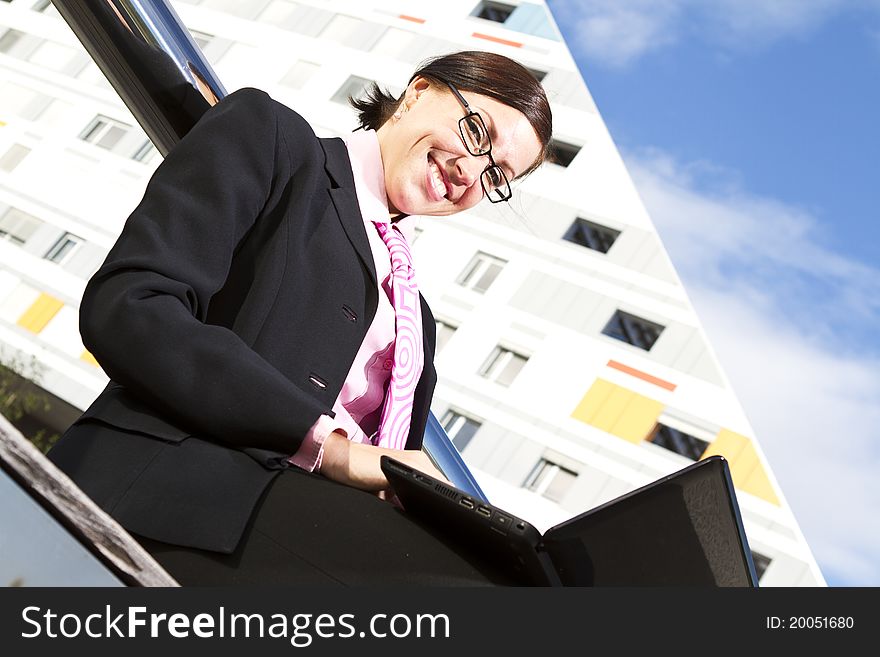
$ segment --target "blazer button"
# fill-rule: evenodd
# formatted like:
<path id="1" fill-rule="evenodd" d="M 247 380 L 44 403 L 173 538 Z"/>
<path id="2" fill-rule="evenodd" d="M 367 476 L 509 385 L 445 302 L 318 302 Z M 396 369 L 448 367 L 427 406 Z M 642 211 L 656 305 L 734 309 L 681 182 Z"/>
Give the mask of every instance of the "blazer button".
<path id="1" fill-rule="evenodd" d="M 383 364 L 383 368 L 386 370 L 391 370 L 393 366 L 393 360 L 391 359 L 386 359 Z"/>

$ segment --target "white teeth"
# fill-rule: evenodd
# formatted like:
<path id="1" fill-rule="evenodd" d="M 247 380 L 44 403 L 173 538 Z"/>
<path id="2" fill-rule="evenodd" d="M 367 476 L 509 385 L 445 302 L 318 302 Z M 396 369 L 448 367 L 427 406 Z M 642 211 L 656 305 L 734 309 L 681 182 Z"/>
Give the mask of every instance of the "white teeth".
<path id="1" fill-rule="evenodd" d="M 432 177 L 433 187 L 438 196 L 445 197 L 447 192 L 443 177 L 439 170 L 439 167 L 433 159 L 429 158 L 428 160 Z"/>

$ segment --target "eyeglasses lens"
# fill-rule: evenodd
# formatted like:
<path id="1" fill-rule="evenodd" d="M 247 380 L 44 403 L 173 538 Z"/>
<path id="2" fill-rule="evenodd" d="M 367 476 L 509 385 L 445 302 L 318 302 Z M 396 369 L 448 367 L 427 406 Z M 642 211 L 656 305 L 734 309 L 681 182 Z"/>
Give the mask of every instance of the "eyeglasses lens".
<path id="1" fill-rule="evenodd" d="M 470 114 L 462 119 L 463 130 L 462 131 L 468 150 L 474 155 L 486 155 L 491 149 L 491 142 L 486 128 L 480 116 L 476 114 Z"/>

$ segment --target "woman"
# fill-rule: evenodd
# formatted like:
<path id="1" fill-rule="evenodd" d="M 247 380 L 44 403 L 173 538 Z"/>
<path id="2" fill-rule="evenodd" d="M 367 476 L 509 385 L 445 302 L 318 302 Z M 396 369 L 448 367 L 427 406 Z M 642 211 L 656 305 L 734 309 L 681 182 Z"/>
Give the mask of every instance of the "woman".
<path id="1" fill-rule="evenodd" d="M 416 289 L 405 238 L 409 215 L 447 215 L 470 208 L 486 196 L 495 203 L 510 198 L 509 181 L 528 174 L 546 158 L 551 130 L 550 108 L 540 84 L 520 65 L 495 53 L 463 52 L 431 60 L 414 74 L 400 99 L 373 88 L 367 100 L 355 101 L 362 127 L 345 140 L 317 138 L 302 117 L 255 89 L 239 90 L 212 107 L 158 168 L 108 258 L 87 286 L 81 305 L 82 338 L 112 381 L 58 443 L 49 456 L 144 545 L 182 583 L 478 583 L 507 581 L 488 565 L 463 556 L 379 498 L 387 485 L 378 463 L 384 453 L 430 473 L 435 471 L 420 447 L 435 381 L 433 316 Z"/>

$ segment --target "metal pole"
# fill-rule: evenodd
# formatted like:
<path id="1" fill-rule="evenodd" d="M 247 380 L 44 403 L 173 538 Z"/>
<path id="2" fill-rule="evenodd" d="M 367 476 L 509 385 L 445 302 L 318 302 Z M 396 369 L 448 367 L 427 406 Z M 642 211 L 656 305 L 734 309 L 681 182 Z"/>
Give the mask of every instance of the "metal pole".
<path id="1" fill-rule="evenodd" d="M 53 3 L 163 156 L 180 140 L 210 106 L 226 95 L 226 91 L 190 34 L 168 2 L 144 0 L 53 0 Z"/>

